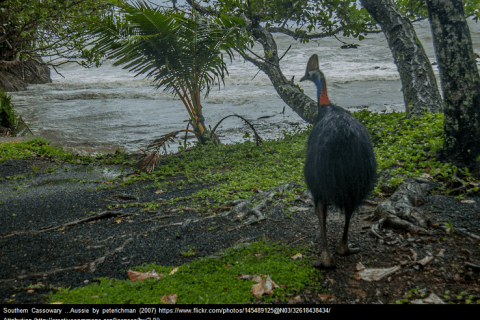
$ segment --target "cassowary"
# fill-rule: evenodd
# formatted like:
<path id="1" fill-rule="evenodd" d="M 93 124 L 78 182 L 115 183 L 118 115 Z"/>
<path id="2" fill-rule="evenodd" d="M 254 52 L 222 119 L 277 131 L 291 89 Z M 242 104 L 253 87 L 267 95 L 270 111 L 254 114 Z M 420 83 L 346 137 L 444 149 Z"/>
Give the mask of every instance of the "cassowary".
<path id="1" fill-rule="evenodd" d="M 376 159 L 369 135 L 365 127 L 346 110 L 330 103 L 327 94 L 325 75 L 319 70 L 318 56 L 315 54 L 310 57 L 305 74 L 300 81 L 309 80 L 317 85 L 318 111 L 313 128 L 308 138 L 307 153 L 304 171 L 307 186 L 311 192 L 314 200 L 316 213 L 320 223 L 322 243 L 322 253 L 320 259 L 313 266 L 332 267 L 333 260 L 328 248 L 326 227 L 327 205 L 336 205 L 345 215 L 345 221 L 343 237 L 336 252 L 343 255 L 360 252 L 359 248 L 349 248 L 347 241 L 349 224 L 352 214 L 365 199 L 372 190 L 376 181 Z"/>

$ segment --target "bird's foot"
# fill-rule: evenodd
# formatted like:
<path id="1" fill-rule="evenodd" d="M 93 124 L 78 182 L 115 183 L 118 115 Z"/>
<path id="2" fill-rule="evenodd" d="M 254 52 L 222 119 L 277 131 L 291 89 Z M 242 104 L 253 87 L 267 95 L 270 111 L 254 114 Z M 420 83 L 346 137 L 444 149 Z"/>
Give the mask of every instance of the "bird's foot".
<path id="1" fill-rule="evenodd" d="M 320 267 L 327 268 L 331 267 L 334 263 L 334 260 L 331 255 L 329 251 L 323 251 L 321 256 L 320 259 L 314 262 L 312 262 L 312 266 L 315 267 Z"/>
<path id="2" fill-rule="evenodd" d="M 358 248 L 349 248 L 347 244 L 343 242 L 341 242 L 336 251 L 338 254 L 342 255 L 355 254 L 360 252 L 360 249 Z"/>

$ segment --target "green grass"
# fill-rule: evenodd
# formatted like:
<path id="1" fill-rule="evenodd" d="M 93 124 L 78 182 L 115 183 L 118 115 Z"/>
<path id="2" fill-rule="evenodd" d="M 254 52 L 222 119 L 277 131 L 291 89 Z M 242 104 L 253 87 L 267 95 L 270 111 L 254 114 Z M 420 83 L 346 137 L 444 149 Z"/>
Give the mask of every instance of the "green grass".
<path id="1" fill-rule="evenodd" d="M 258 299 L 250 293 L 256 281 L 239 279 L 238 275 L 268 275 L 280 287 L 274 290 L 274 295 L 265 294 L 259 299 L 264 302 L 272 302 L 275 298 L 286 302 L 290 294 L 296 294 L 304 288 L 306 284 L 321 279 L 321 272 L 311 266 L 309 258 L 298 259 L 294 260 L 292 256 L 299 252 L 305 253 L 309 247 L 294 248 L 271 242 L 262 241 L 252 243 L 248 246 L 242 246 L 225 250 L 223 255 L 219 255 L 219 259 L 213 258 L 200 258 L 178 267 L 178 271 L 170 275 L 174 267 L 159 266 L 154 263 L 133 268 L 134 271 L 146 272 L 153 269 L 165 275 L 159 280 L 149 279 L 137 283 L 130 280 L 115 280 L 107 278 L 102 278 L 100 283 L 93 283 L 87 286 L 72 289 L 64 288 L 54 294 L 50 293 L 48 297 L 49 302 L 61 302 L 65 304 L 83 303 L 96 304 L 132 303 L 137 304 L 158 304 L 163 295 L 177 294 L 178 298 L 177 304 L 212 303 L 227 304 L 252 303 Z M 316 286 L 318 293 L 322 290 L 320 286 Z"/>
<path id="2" fill-rule="evenodd" d="M 76 157 L 72 153 L 64 151 L 62 147 L 57 147 L 52 143 L 43 138 L 36 138 L 21 142 L 10 142 L 0 143 L 0 161 L 15 159 L 24 159 L 32 157 L 41 156 L 52 156 L 65 161 L 72 160 Z"/>
<path id="3" fill-rule="evenodd" d="M 77 155 L 65 150 L 62 146 L 58 147 L 52 142 L 40 137 L 36 137 L 36 138 L 21 142 L 0 142 L 0 162 L 7 160 L 20 159 L 33 159 L 41 157 L 51 157 L 60 160 L 70 162 L 75 164 L 80 163 L 100 162 L 106 164 L 118 164 L 131 165 L 134 164 L 125 160 L 126 153 L 119 150 L 114 154 L 110 154 L 95 156 L 88 154 L 84 156 Z M 48 168 L 52 172 L 60 167 Z"/>

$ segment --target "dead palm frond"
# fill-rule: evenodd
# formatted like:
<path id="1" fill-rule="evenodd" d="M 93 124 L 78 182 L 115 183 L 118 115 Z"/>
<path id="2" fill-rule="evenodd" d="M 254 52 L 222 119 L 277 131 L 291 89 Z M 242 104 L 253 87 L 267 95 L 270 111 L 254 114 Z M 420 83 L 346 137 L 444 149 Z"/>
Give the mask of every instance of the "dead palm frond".
<path id="1" fill-rule="evenodd" d="M 152 172 L 153 170 L 161 164 L 161 160 L 163 157 L 168 158 L 168 152 L 167 154 L 166 144 L 169 142 L 174 142 L 174 139 L 178 133 L 183 132 L 188 132 L 193 133 L 198 136 L 200 134 L 196 132 L 191 130 L 181 130 L 168 133 L 155 140 L 143 150 L 144 156 L 135 166 L 141 171 L 148 173 Z M 164 154 L 162 157 L 162 150 Z"/>
<path id="2" fill-rule="evenodd" d="M 161 164 L 161 157 L 158 151 L 151 151 L 140 161 L 136 164 L 137 168 L 147 173 L 152 172 L 155 168 Z"/>

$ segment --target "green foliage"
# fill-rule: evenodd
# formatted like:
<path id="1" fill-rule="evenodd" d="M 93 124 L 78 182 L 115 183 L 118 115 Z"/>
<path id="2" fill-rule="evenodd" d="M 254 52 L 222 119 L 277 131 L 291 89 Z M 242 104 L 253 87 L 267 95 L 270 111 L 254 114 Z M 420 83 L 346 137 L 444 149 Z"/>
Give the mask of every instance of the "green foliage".
<path id="1" fill-rule="evenodd" d="M 473 17 L 473 18 L 477 23 L 480 18 L 480 2 L 477 0 L 462 0 L 462 1 L 464 5 L 464 9 L 465 17 Z"/>
<path id="2" fill-rule="evenodd" d="M 397 0 L 396 2 L 397 4 L 407 16 L 409 19 L 414 20 L 425 18 L 428 16 L 425 0 Z M 465 17 L 472 17 L 473 15 L 474 20 L 478 20 L 480 17 L 480 2 L 477 0 L 462 0 L 464 5 L 464 9 Z"/>
<path id="3" fill-rule="evenodd" d="M 303 42 L 308 42 L 308 38 L 307 32 L 317 31 L 324 33 L 322 37 L 334 34 L 341 30 L 344 36 L 359 36 L 361 32 L 375 28 L 376 24 L 365 9 L 356 4 L 356 0 L 334 0 L 312 1 L 280 0 L 252 0 L 248 1 L 236 0 L 220 0 L 213 3 L 212 8 L 222 11 L 235 13 L 237 15 L 245 14 L 251 20 L 261 22 L 265 22 L 266 27 L 273 32 L 278 32 L 282 31 L 272 27 L 276 25 L 292 27 L 294 25 L 298 26 L 295 30 L 294 38 L 299 39 Z"/>
<path id="4" fill-rule="evenodd" d="M 10 61 L 15 60 L 26 60 L 36 56 L 44 56 L 53 52 L 60 53 L 61 57 L 76 58 L 82 53 L 88 37 L 85 33 L 89 24 L 100 16 L 109 12 L 109 7 L 104 0 L 31 0 L 27 1 L 9 0 L 0 1 L 0 26 L 2 26 L 2 37 L 0 37 L 0 60 Z M 89 51 L 89 61 L 99 63 L 98 56 Z"/>
<path id="5" fill-rule="evenodd" d="M 251 303 L 257 300 L 251 293 L 252 287 L 257 282 L 250 280 L 239 279 L 238 275 L 269 275 L 274 282 L 283 286 L 274 290 L 274 295 L 263 295 L 260 300 L 270 304 L 274 298 L 286 301 L 290 295 L 303 289 L 305 285 L 321 277 L 320 272 L 311 266 L 308 258 L 294 260 L 290 258 L 297 253 L 307 251 L 306 247 L 298 248 L 288 247 L 282 244 L 266 242 L 256 242 L 244 247 L 226 249 L 218 258 L 200 258 L 186 264 L 179 266 L 177 271 L 170 275 L 173 267 L 159 266 L 154 263 L 132 268 L 134 271 L 145 272 L 155 269 L 156 273 L 164 273 L 160 280 L 150 279 L 138 282 L 133 282 L 129 280 L 114 280 L 102 277 L 101 282 L 78 288 L 62 288 L 54 294 L 50 294 L 48 298 L 49 302 L 78 303 L 101 303 L 105 304 L 118 303 L 159 303 L 162 295 L 178 294 L 177 304 L 204 304 L 208 303 L 223 304 Z"/>
<path id="6" fill-rule="evenodd" d="M 377 158 L 379 172 L 384 177 L 377 186 L 376 191 L 377 193 L 383 185 L 397 186 L 404 182 L 403 178 L 411 176 L 416 176 L 420 177 L 441 172 L 446 172 L 452 165 L 439 162 L 435 160 L 435 154 L 443 146 L 443 114 L 426 114 L 417 119 L 405 119 L 405 113 L 375 114 L 365 110 L 354 114 L 366 127 L 369 130 Z"/>
<path id="7" fill-rule="evenodd" d="M 344 36 L 352 36 L 362 40 L 367 31 L 377 29 L 377 24 L 366 10 L 354 0 L 322 0 L 318 1 L 294 0 L 220 0 L 216 1 L 203 1 L 213 10 L 233 14 L 239 16 L 244 15 L 254 22 L 264 22 L 268 30 L 272 32 L 283 32 L 291 36 L 296 40 L 300 38 L 300 42 L 307 42 L 311 39 L 329 36 L 341 31 Z M 425 0 L 396 0 L 395 2 L 406 15 L 412 20 L 427 18 Z M 473 16 L 476 21 L 480 18 L 480 5 L 478 0 L 463 0 L 466 17 Z M 293 33 L 284 31 L 284 26 L 292 27 L 296 26 Z"/>
<path id="8" fill-rule="evenodd" d="M 397 4 L 403 11 L 409 19 L 414 20 L 423 18 L 427 17 L 427 11 L 426 7 L 425 0 L 397 0 L 396 2 Z"/>
<path id="9" fill-rule="evenodd" d="M 56 146 L 50 141 L 43 138 L 36 138 L 21 142 L 10 142 L 0 143 L 0 161 L 15 159 L 23 159 L 28 158 L 34 156 L 48 156 L 57 157 L 62 160 L 67 161 L 73 160 L 75 157 L 72 153 L 66 152 L 61 146 L 60 148 Z"/>
<path id="10" fill-rule="evenodd" d="M 12 133 L 15 133 L 19 122 L 18 117 L 13 108 L 15 108 L 11 102 L 11 96 L 5 93 L 1 87 L 0 89 L 0 125 L 7 128 L 11 130 Z"/>

